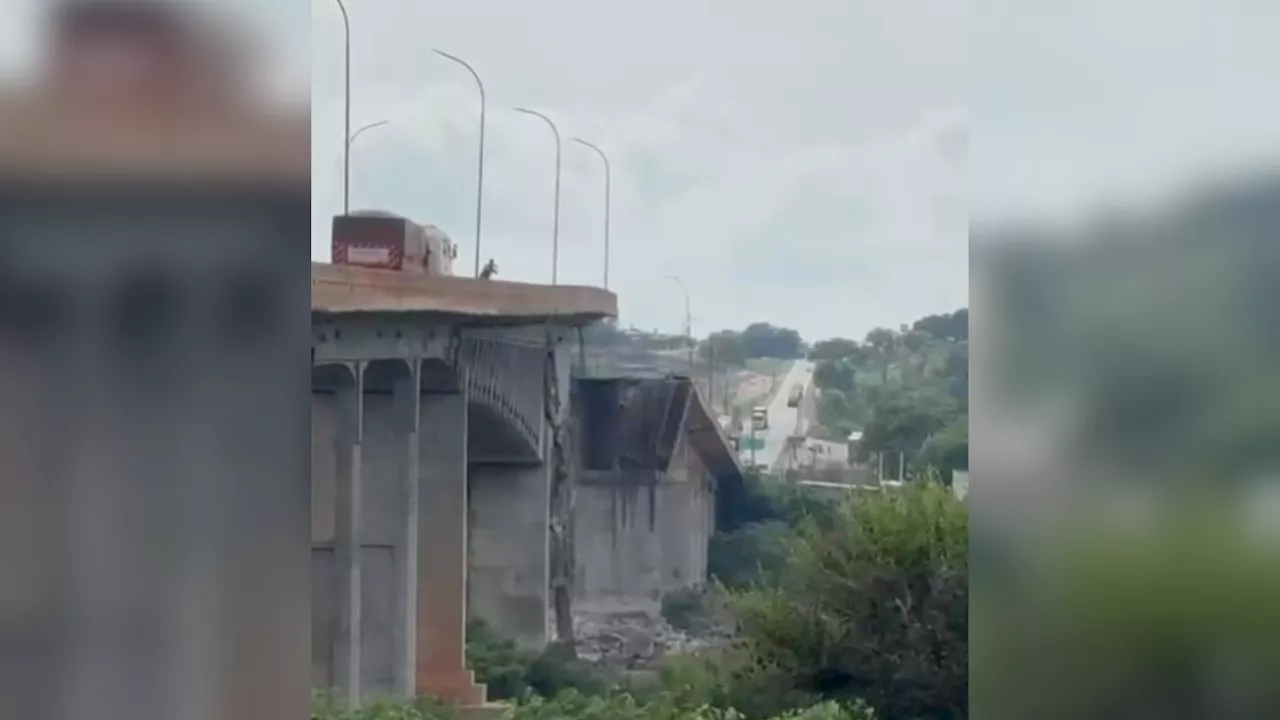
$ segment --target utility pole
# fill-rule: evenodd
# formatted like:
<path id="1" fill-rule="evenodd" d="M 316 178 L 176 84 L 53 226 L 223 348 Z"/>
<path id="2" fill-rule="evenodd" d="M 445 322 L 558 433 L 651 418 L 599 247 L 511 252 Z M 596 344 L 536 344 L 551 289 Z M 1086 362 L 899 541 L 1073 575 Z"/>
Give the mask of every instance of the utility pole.
<path id="1" fill-rule="evenodd" d="M 708 341 L 708 404 L 713 411 L 715 407 L 714 401 L 715 393 L 714 356 L 714 347 L 712 343 Z"/>
<path id="2" fill-rule="evenodd" d="M 672 275 L 667 277 L 679 284 L 684 294 L 685 308 L 685 314 L 684 333 L 688 342 L 688 353 L 689 373 L 691 378 L 694 377 L 695 368 L 694 361 L 694 343 L 691 326 L 692 318 L 691 311 L 690 298 L 688 288 L 683 279 L 677 276 Z"/>

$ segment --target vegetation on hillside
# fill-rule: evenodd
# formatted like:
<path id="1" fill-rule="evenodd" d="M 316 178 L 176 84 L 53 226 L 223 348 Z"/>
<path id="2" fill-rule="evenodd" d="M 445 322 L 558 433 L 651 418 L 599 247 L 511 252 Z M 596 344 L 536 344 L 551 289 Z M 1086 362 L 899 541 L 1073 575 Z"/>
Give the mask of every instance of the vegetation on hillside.
<path id="1" fill-rule="evenodd" d="M 856 430 L 863 433 L 860 445 L 861 461 L 876 453 L 903 453 L 909 467 L 935 466 L 948 479 L 953 471 L 968 468 L 968 309 L 947 314 L 931 315 L 898 329 L 874 328 L 861 342 L 841 337 L 815 343 L 808 356 L 816 363 L 814 380 L 821 393 L 817 420 L 829 437 L 841 440 Z"/>
<path id="2" fill-rule="evenodd" d="M 741 331 L 723 330 L 713 333 L 699 345 L 699 354 L 704 359 L 711 359 L 720 364 L 740 365 L 753 358 L 797 359 L 804 355 L 805 347 L 800 334 L 794 329 L 779 327 L 766 323 L 753 323 Z"/>

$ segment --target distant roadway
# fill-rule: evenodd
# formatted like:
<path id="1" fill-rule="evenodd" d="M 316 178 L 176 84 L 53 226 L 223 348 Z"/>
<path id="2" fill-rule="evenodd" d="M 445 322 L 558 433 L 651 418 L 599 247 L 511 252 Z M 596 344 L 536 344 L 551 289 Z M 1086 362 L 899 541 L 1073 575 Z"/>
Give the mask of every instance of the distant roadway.
<path id="1" fill-rule="evenodd" d="M 788 373 L 781 381 L 767 409 L 769 427 L 761 431 L 755 431 L 755 436 L 763 442 L 763 446 L 755 452 L 755 463 L 771 470 L 775 467 L 785 448 L 788 437 L 797 434 L 802 434 L 806 428 L 800 427 L 800 408 L 787 406 L 792 387 L 800 385 L 806 388 L 805 393 L 811 392 L 814 364 L 806 360 L 797 360 L 792 365 Z M 745 420 L 744 435 L 751 435 L 750 416 Z"/>

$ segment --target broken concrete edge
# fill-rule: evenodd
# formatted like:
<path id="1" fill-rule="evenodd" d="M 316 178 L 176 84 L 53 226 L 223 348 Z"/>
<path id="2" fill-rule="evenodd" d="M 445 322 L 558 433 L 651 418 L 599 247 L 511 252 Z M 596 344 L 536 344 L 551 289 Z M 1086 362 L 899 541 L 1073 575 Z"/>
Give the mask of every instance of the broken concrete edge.
<path id="1" fill-rule="evenodd" d="M 601 288 L 578 286 L 553 286 L 451 276 L 429 276 L 412 273 L 313 262 L 311 270 L 312 313 L 340 315 L 363 313 L 427 313 L 473 317 L 489 317 L 510 322 L 530 323 L 548 320 L 567 321 L 577 324 L 590 324 L 604 319 L 617 317 L 617 295 Z"/>

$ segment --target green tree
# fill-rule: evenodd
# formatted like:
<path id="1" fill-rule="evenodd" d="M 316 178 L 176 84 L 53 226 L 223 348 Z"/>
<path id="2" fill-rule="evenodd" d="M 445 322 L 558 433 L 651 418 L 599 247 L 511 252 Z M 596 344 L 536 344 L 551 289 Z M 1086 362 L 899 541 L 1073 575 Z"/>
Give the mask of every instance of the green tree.
<path id="1" fill-rule="evenodd" d="M 922 331 L 936 338 L 955 341 L 968 340 L 968 308 L 963 308 L 951 313 L 930 315 L 916 321 L 911 326 L 913 330 Z"/>
<path id="2" fill-rule="evenodd" d="M 867 334 L 865 343 L 870 349 L 875 362 L 880 367 L 882 383 L 888 384 L 888 370 L 896 356 L 899 345 L 899 334 L 890 328 L 875 328 Z"/>
<path id="3" fill-rule="evenodd" d="M 758 666 L 776 668 L 788 677 L 793 688 L 833 700 L 865 699 L 884 720 L 916 720 L 920 718 L 966 718 L 968 699 L 968 508 L 940 484 L 928 482 L 849 500 L 838 507 L 829 527 L 815 522 L 805 523 L 788 547 L 790 557 L 776 586 L 738 593 L 731 602 L 747 646 Z"/>
<path id="4" fill-rule="evenodd" d="M 855 363 L 865 359 L 865 351 L 858 341 L 845 338 L 832 338 L 815 343 L 809 353 L 809 359 L 814 361 L 833 360 L 853 360 Z"/>
<path id="5" fill-rule="evenodd" d="M 731 330 L 721 330 L 712 334 L 699 344 L 698 353 L 705 360 L 713 359 L 719 364 L 741 365 L 747 358 L 746 349 L 743 343 L 741 333 Z"/>
<path id="6" fill-rule="evenodd" d="M 902 452 L 910 454 L 919 451 L 928 438 L 947 424 L 956 414 L 955 402 L 948 398 L 929 393 L 913 393 L 894 392 L 889 394 L 875 406 L 865 427 L 860 445 L 864 453 L 877 452 Z"/>
<path id="7" fill-rule="evenodd" d="M 921 451 L 921 462 L 925 465 L 935 467 L 941 474 L 945 482 L 949 483 L 953 472 L 959 470 L 968 470 L 969 452 L 969 431 L 967 418 L 960 416 L 926 441 Z"/>
<path id="8" fill-rule="evenodd" d="M 857 369 L 853 363 L 845 359 L 820 361 L 814 367 L 814 383 L 821 389 L 832 389 L 847 394 L 853 393 L 855 389 Z"/>
<path id="9" fill-rule="evenodd" d="M 741 335 L 746 357 L 751 358 L 767 357 L 789 359 L 803 357 L 803 341 L 799 333 L 793 329 L 777 327 L 767 323 L 753 323 L 743 330 Z"/>

